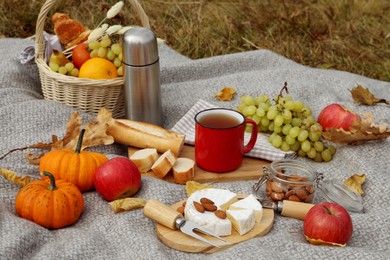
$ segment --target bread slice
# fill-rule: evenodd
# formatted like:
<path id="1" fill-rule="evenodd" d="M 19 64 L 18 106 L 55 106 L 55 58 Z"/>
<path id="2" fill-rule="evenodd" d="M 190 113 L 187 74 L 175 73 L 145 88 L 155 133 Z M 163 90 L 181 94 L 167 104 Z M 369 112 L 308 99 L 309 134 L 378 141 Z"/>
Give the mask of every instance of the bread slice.
<path id="1" fill-rule="evenodd" d="M 153 165 L 158 158 L 158 153 L 156 149 L 154 148 L 147 148 L 136 151 L 135 153 L 130 156 L 130 160 L 132 160 L 136 165 L 140 171 L 141 173 L 145 173 L 151 170 L 152 165 Z"/>
<path id="2" fill-rule="evenodd" d="M 169 149 L 158 158 L 152 166 L 151 169 L 154 172 L 155 176 L 162 179 L 172 168 L 177 158 L 171 150 Z"/>
<path id="3" fill-rule="evenodd" d="M 182 184 L 186 184 L 186 182 L 192 180 L 194 177 L 194 170 L 195 164 L 194 160 L 187 158 L 178 158 L 172 168 L 175 183 Z"/>

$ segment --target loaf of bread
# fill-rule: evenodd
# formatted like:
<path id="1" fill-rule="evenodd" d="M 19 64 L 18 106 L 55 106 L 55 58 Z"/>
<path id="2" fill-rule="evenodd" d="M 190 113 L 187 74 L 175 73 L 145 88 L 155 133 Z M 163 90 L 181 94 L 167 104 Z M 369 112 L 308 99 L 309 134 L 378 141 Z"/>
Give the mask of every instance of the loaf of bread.
<path id="1" fill-rule="evenodd" d="M 112 136 L 116 143 L 123 144 L 139 148 L 155 148 L 160 153 L 164 153 L 169 150 L 176 156 L 179 155 L 184 145 L 185 135 L 170 131 L 156 125 L 125 119 L 113 119 L 108 122 L 109 128 L 108 126 L 107 134 Z"/>
<path id="2" fill-rule="evenodd" d="M 155 175 L 157 177 L 161 179 L 165 177 L 165 175 L 167 175 L 172 168 L 175 163 L 177 158 L 173 153 L 171 150 L 168 150 L 159 157 L 152 166 L 151 169 Z"/>
<path id="3" fill-rule="evenodd" d="M 158 158 L 158 153 L 156 149 L 154 148 L 146 148 L 137 151 L 130 156 L 130 160 L 132 160 L 136 165 L 140 171 L 141 173 L 145 173 L 151 170 L 152 165 L 153 165 Z"/>
<path id="4" fill-rule="evenodd" d="M 194 170 L 195 164 L 194 160 L 187 158 L 177 158 L 176 162 L 175 163 L 172 168 L 172 170 L 174 178 L 175 183 L 180 184 L 186 184 L 187 181 L 191 181 L 194 177 Z"/>
<path id="5" fill-rule="evenodd" d="M 51 19 L 54 27 L 54 31 L 62 45 L 66 48 L 71 47 L 86 40 L 90 32 L 82 23 L 77 20 L 70 18 L 68 14 L 62 13 L 55 13 Z"/>

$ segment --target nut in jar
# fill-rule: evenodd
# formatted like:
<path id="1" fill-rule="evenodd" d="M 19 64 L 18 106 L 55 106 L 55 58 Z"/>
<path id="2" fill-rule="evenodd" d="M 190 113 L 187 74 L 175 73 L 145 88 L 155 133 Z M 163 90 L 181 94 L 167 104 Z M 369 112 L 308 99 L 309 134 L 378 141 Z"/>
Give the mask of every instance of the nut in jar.
<path id="1" fill-rule="evenodd" d="M 318 174 L 313 168 L 303 162 L 295 160 L 281 160 L 279 161 L 275 161 L 270 164 L 270 172 L 264 165 L 263 170 L 264 174 L 254 186 L 255 191 L 258 191 L 261 186 L 265 183 L 265 195 L 270 199 L 274 201 L 290 200 L 300 202 L 313 203 L 317 182 L 322 179 L 322 174 Z"/>

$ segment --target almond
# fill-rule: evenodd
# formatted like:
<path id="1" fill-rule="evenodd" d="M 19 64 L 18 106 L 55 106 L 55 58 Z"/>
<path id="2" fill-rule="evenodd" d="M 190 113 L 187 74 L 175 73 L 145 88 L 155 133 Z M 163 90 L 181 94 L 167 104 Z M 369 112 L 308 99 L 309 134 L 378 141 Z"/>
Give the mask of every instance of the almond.
<path id="1" fill-rule="evenodd" d="M 205 212 L 205 208 L 204 207 L 201 203 L 194 201 L 193 202 L 193 203 L 195 207 L 195 208 L 198 212 L 203 213 Z"/>
<path id="2" fill-rule="evenodd" d="M 184 208 L 185 207 L 181 206 L 177 208 L 177 211 L 183 215 L 184 215 Z"/>
<path id="3" fill-rule="evenodd" d="M 200 202 L 203 204 L 213 204 L 215 203 L 211 200 L 207 198 L 204 197 L 200 199 Z"/>
<path id="4" fill-rule="evenodd" d="M 213 204 L 202 204 L 202 205 L 205 209 L 206 210 L 212 212 L 216 211 L 217 210 L 217 206 L 216 206 Z"/>
<path id="5" fill-rule="evenodd" d="M 288 200 L 292 201 L 301 202 L 301 201 L 298 196 L 294 195 L 292 195 L 288 197 Z"/>
<path id="6" fill-rule="evenodd" d="M 219 218 L 222 219 L 226 219 L 227 216 L 225 212 L 221 210 L 217 210 L 213 213 Z"/>

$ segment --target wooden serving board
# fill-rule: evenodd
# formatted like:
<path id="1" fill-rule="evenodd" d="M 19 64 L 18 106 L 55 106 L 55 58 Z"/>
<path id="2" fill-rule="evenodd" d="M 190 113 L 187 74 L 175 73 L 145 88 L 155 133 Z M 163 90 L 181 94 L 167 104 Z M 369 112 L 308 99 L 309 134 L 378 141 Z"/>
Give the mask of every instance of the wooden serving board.
<path id="1" fill-rule="evenodd" d="M 193 180 L 201 183 L 210 182 L 226 182 L 233 181 L 252 180 L 256 180 L 263 175 L 262 166 L 268 166 L 271 162 L 254 158 L 244 157 L 242 165 L 236 170 L 231 172 L 225 173 L 216 173 L 208 172 L 195 165 L 195 175 Z M 183 157 L 188 158 L 195 160 L 194 150 L 194 146 L 184 145 L 179 157 Z M 174 179 L 172 173 L 168 173 L 163 179 L 163 180 L 174 183 Z M 139 148 L 129 147 L 128 150 L 128 155 L 129 157 L 135 152 L 139 150 Z M 142 175 L 148 176 L 155 177 L 152 171 L 147 172 Z"/>
<path id="2" fill-rule="evenodd" d="M 229 242 L 226 243 L 216 238 L 206 235 L 199 233 L 198 234 L 207 239 L 215 243 L 220 246 L 219 248 L 212 246 L 194 238 L 183 233 L 179 230 L 173 230 L 162 225 L 158 224 L 156 229 L 158 238 L 166 245 L 172 248 L 180 251 L 198 253 L 212 253 L 223 250 L 234 245 L 239 243 L 250 239 L 256 237 L 260 237 L 266 235 L 271 229 L 273 224 L 274 218 L 274 211 L 270 209 L 263 208 L 263 213 L 261 221 L 258 223 L 256 223 L 253 229 L 247 233 L 241 236 L 237 231 L 232 228 L 232 235 L 222 237 Z M 184 201 L 184 200 L 170 206 L 176 210 Z"/>

